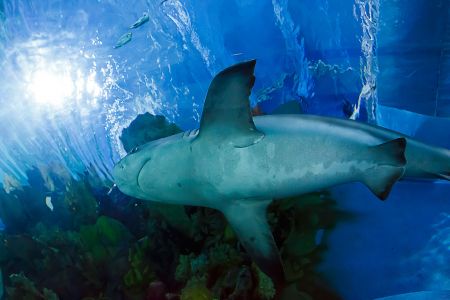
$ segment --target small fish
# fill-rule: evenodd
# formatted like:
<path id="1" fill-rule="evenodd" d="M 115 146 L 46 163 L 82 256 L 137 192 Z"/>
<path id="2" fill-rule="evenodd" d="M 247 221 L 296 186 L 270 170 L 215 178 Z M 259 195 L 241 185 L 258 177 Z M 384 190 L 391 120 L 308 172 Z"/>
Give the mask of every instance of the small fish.
<path id="1" fill-rule="evenodd" d="M 126 44 L 130 42 L 132 38 L 132 34 L 133 33 L 129 32 L 120 37 L 116 44 L 113 48 L 116 49 L 121 47 Z"/>
<path id="2" fill-rule="evenodd" d="M 54 206 L 53 206 L 51 197 L 50 196 L 46 196 L 45 201 L 47 207 L 52 211 L 54 210 Z"/>
<path id="3" fill-rule="evenodd" d="M 149 15 L 147 13 L 143 13 L 143 16 L 139 18 L 136 22 L 129 27 L 130 29 L 134 29 L 139 27 L 145 23 L 149 21 Z"/>

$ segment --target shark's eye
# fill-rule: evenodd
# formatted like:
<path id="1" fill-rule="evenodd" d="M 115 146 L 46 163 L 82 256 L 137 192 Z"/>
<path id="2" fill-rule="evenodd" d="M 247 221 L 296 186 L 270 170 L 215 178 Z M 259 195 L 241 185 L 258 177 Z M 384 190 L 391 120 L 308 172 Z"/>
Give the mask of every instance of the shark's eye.
<path id="1" fill-rule="evenodd" d="M 134 153 L 138 151 L 138 147 L 133 148 L 130 152 L 130 154 Z"/>

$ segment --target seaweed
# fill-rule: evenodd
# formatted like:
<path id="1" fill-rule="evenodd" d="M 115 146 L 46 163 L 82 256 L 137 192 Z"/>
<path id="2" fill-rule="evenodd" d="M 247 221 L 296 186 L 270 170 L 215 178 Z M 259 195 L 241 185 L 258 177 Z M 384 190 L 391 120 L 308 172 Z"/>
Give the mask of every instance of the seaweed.
<path id="1" fill-rule="evenodd" d="M 53 291 L 46 288 L 41 289 L 43 290 L 38 290 L 35 283 L 24 275 L 23 272 L 19 274 L 10 274 L 9 278 L 11 282 L 11 286 L 6 289 L 7 294 L 9 299 L 15 299 L 19 300 L 23 299 L 38 300 L 57 300 L 60 298 Z"/>
<path id="2" fill-rule="evenodd" d="M 33 181 L 8 191 L 0 192 L 0 216 L 4 220 L 6 228 L 0 235 L 0 267 L 2 271 L 6 297 L 13 299 L 196 299 L 292 299 L 293 295 L 299 299 L 339 299 L 328 289 L 314 269 L 325 250 L 323 238 L 341 218 L 334 201 L 327 192 L 317 193 L 276 201 L 268 208 L 269 221 L 284 262 L 288 287 L 278 286 L 254 265 L 220 212 L 213 209 L 156 204 L 127 197 L 116 190 L 108 193 L 107 182 L 100 182 L 98 177 L 90 173 L 80 174 L 79 179 L 55 178 L 59 173 L 47 168 L 47 176 L 35 170 Z M 48 195 L 50 186 L 54 207 L 53 212 L 44 204 L 43 197 Z"/>

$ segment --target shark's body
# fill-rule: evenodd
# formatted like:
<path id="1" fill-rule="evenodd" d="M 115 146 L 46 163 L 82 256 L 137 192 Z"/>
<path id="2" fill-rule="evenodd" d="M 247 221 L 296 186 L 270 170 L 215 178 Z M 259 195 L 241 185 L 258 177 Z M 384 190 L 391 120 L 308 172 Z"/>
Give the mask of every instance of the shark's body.
<path id="1" fill-rule="evenodd" d="M 251 117 L 248 98 L 254 79 L 253 75 L 254 61 L 236 65 L 219 73 L 213 81 L 209 89 L 199 130 L 185 132 L 145 144 L 118 163 L 114 171 L 117 186 L 125 193 L 138 198 L 169 203 L 211 207 L 222 211 L 235 230 L 242 243 L 261 269 L 274 277 L 282 277 L 283 272 L 276 246 L 266 221 L 265 211 L 268 204 L 274 199 L 298 195 L 349 182 L 359 181 L 365 183 L 379 198 L 386 198 L 393 184 L 404 175 L 418 177 L 438 177 L 449 179 L 450 165 L 450 151 L 429 146 L 405 137 L 398 133 L 381 128 L 352 121 L 315 116 L 299 115 L 280 115 Z"/>

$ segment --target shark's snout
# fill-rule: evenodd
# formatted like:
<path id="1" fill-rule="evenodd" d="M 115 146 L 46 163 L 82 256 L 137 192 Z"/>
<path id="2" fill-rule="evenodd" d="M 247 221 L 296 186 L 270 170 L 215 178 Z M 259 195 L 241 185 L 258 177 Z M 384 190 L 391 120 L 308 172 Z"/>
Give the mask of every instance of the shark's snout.
<path id="1" fill-rule="evenodd" d="M 136 184 L 135 176 L 136 177 L 126 158 L 118 162 L 113 169 L 112 175 L 113 175 L 114 182 L 121 191 L 126 193 L 131 191 L 137 187 Z"/>
<path id="2" fill-rule="evenodd" d="M 138 198 L 144 198 L 141 188 L 139 184 L 139 176 L 146 162 L 146 157 L 141 155 L 141 153 L 129 153 L 128 155 L 118 162 L 117 162 L 112 171 L 112 174 L 114 182 L 117 186 L 120 191 L 130 196 Z"/>

